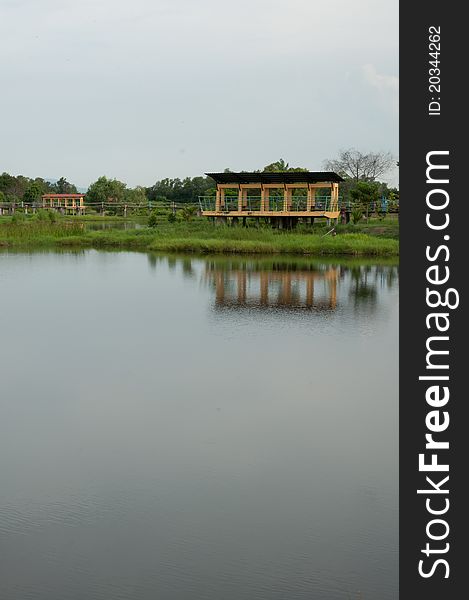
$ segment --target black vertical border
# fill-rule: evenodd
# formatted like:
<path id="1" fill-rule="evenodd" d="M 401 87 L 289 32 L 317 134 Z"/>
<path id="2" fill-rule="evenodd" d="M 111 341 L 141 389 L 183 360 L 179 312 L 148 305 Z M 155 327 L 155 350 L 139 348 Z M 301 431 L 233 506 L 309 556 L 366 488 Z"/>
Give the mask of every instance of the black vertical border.
<path id="1" fill-rule="evenodd" d="M 400 596 L 401 600 L 449 600 L 468 596 L 469 565 L 467 559 L 467 520 L 464 515 L 467 502 L 464 490 L 469 458 L 469 435 L 466 405 L 469 401 L 465 385 L 465 373 L 469 373 L 469 354 L 465 341 L 468 329 L 464 323 L 469 235 L 468 220 L 469 184 L 465 180 L 469 175 L 469 157 L 465 145 L 468 127 L 466 116 L 468 72 L 467 62 L 469 30 L 463 16 L 463 3 L 429 1 L 424 4 L 400 2 L 400 221 L 401 233 L 400 270 L 401 274 L 400 313 Z M 444 578 L 444 568 L 438 568 L 433 576 L 425 579 L 418 574 L 418 562 L 425 557 L 421 552 L 427 541 L 426 526 L 431 517 L 425 509 L 425 498 L 416 494 L 425 482 L 425 476 L 418 471 L 418 455 L 425 451 L 425 417 L 429 408 L 424 398 L 428 383 L 417 380 L 424 373 L 426 364 L 426 339 L 430 335 L 425 323 L 426 314 L 432 310 L 426 307 L 426 270 L 429 265 L 425 256 L 426 246 L 438 247 L 445 233 L 449 235 L 450 260 L 438 264 L 450 266 L 450 280 L 447 285 L 460 291 L 460 306 L 455 310 L 449 310 L 451 323 L 449 331 L 450 399 L 447 408 L 450 414 L 450 427 L 440 439 L 449 439 L 450 447 L 445 454 L 450 466 L 449 492 L 450 508 L 446 516 L 451 531 L 445 541 L 451 545 L 447 555 L 434 556 L 448 559 L 450 567 L 449 579 Z M 426 180 L 426 153 L 433 150 L 449 150 L 449 185 L 445 186 L 450 195 L 450 224 L 446 232 L 431 231 L 426 225 L 426 195 L 429 189 Z M 441 27 L 441 94 L 429 93 L 429 30 L 431 26 Z M 429 96 L 441 96 L 441 116 L 428 116 Z"/>

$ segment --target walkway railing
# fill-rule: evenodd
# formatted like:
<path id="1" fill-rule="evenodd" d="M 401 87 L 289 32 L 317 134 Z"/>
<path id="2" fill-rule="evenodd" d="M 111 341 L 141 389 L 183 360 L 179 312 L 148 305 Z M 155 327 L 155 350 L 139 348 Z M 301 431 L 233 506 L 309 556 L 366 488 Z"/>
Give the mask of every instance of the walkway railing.
<path id="1" fill-rule="evenodd" d="M 145 215 L 154 210 L 162 210 L 175 213 L 188 206 L 194 206 L 203 211 L 215 211 L 215 196 L 199 196 L 197 202 L 163 202 L 149 201 L 139 204 L 122 202 L 89 202 L 85 201 L 83 208 L 86 212 L 90 210 L 102 215 L 109 214 L 124 216 L 135 214 Z M 352 202 L 339 197 L 338 208 L 349 212 L 356 208 L 365 213 L 373 214 L 378 213 L 383 214 L 399 212 L 399 202 L 383 199 L 365 204 Z M 42 202 L 33 203 L 0 201 L 0 215 L 14 214 L 18 210 L 25 213 L 31 213 L 43 208 Z M 269 212 L 284 212 L 284 197 L 271 195 L 269 199 Z M 330 211 L 330 196 L 320 196 L 316 195 L 313 211 Z M 295 212 L 302 212 L 307 210 L 306 196 L 293 196 L 290 211 Z M 249 196 L 244 208 L 245 212 L 253 212 L 260 211 L 261 203 L 261 196 Z M 221 212 L 228 212 L 238 211 L 238 196 L 227 196 L 225 198 L 225 205 Z M 80 206 L 66 206 L 67 212 L 73 211 L 80 212 Z M 64 211 L 65 207 L 45 207 L 50 210 Z"/>

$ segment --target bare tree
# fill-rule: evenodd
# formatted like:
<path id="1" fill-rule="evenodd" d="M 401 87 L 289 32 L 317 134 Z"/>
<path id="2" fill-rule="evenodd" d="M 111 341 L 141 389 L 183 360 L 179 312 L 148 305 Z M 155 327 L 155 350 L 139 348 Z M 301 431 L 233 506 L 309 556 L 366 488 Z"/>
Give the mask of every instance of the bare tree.
<path id="1" fill-rule="evenodd" d="M 325 170 L 332 170 L 345 177 L 354 179 L 356 181 L 362 180 L 369 181 L 373 181 L 380 176 L 387 172 L 395 164 L 395 158 L 390 152 L 384 153 L 363 153 L 353 148 L 346 150 L 341 150 L 337 159 L 328 159 L 323 162 Z"/>

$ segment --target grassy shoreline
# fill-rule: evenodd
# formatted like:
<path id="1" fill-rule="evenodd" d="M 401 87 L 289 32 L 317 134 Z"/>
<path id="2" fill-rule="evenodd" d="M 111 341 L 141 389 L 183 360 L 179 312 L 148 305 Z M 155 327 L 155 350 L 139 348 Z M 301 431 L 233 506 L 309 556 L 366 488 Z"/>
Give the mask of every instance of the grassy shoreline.
<path id="1" fill-rule="evenodd" d="M 116 228 L 101 230 L 88 230 L 85 221 L 77 219 L 72 222 L 63 220 L 52 223 L 30 219 L 23 222 L 0 222 L 0 248 L 34 249 L 39 248 L 82 248 L 136 250 L 151 252 L 162 252 L 200 254 L 279 254 L 325 256 L 399 256 L 399 245 L 394 226 L 390 236 L 384 225 L 376 232 L 371 227 L 365 228 L 339 227 L 337 236 L 324 235 L 326 229 L 287 231 L 278 231 L 265 227 L 215 227 L 209 223 L 197 220 L 190 222 L 171 224 L 161 224 L 154 228 L 144 227 L 137 229 L 123 230 Z"/>

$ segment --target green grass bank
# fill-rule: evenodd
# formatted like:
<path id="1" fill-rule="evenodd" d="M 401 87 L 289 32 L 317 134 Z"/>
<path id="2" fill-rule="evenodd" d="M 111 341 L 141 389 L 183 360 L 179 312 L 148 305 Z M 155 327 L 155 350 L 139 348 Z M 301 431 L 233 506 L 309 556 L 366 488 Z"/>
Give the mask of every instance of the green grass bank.
<path id="1" fill-rule="evenodd" d="M 89 219 L 75 219 L 57 218 L 55 222 L 31 217 L 19 220 L 8 218 L 0 219 L 0 247 L 29 249 L 50 247 L 63 248 L 128 249 L 144 251 L 209 254 L 284 254 L 328 256 L 397 256 L 399 252 L 397 220 L 364 223 L 359 225 L 338 226 L 336 236 L 325 235 L 328 229 L 320 224 L 312 229 L 300 226 L 295 231 L 279 231 L 266 226 L 217 226 L 202 219 L 172 223 L 161 221 L 154 227 L 148 227 L 144 222 L 120 221 L 104 220 L 102 230 L 91 224 Z M 122 229 L 123 225 L 131 225 L 130 229 Z"/>

